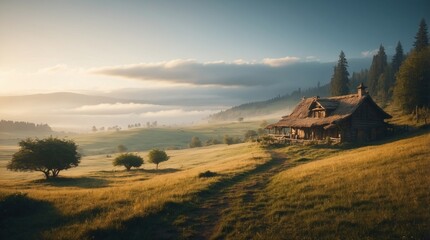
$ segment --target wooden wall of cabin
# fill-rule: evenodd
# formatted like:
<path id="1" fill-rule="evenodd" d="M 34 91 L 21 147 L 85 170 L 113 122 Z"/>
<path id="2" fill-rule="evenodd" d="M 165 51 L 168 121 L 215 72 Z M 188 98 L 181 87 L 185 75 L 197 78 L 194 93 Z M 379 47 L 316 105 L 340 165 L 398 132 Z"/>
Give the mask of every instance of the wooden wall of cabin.
<path id="1" fill-rule="evenodd" d="M 361 142 L 374 140 L 379 139 L 385 136 L 386 132 L 386 126 L 383 118 L 380 114 L 374 107 L 374 106 L 368 103 L 369 102 L 364 102 L 353 114 L 350 119 L 351 125 L 351 141 L 357 141 Z"/>

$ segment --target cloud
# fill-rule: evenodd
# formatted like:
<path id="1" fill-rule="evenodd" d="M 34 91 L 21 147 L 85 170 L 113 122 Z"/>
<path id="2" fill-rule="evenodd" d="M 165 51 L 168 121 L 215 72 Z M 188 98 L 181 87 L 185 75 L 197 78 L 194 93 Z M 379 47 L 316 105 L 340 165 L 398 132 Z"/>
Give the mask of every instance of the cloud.
<path id="1" fill-rule="evenodd" d="M 270 66 L 275 67 L 284 66 L 293 63 L 297 62 L 301 59 L 297 57 L 293 57 L 287 56 L 288 57 L 278 58 L 267 58 L 263 59 L 263 63 Z"/>
<path id="2" fill-rule="evenodd" d="M 198 62 L 192 59 L 179 59 L 156 63 L 143 63 L 119 66 L 111 66 L 91 69 L 90 73 L 97 74 L 120 77 L 144 81 L 161 82 L 180 84 L 216 86 L 263 86 L 279 84 L 289 77 L 296 77 L 292 66 L 300 62 L 298 57 L 287 56 L 282 58 L 266 58 L 259 62 L 252 61 L 250 62 L 240 59 L 233 62 L 216 61 L 212 62 Z M 302 64 L 307 64 L 303 61 Z"/>
<path id="3" fill-rule="evenodd" d="M 371 57 L 375 55 L 376 55 L 379 50 L 380 49 L 374 49 L 372 50 L 362 51 L 361 54 L 363 57 Z"/>
<path id="4" fill-rule="evenodd" d="M 80 106 L 76 108 L 70 109 L 63 109 L 59 111 L 66 113 L 72 114 L 93 115 L 102 115 L 111 114 L 109 115 L 118 114 L 140 114 L 144 112 L 159 111 L 164 109 L 168 109 L 170 107 L 160 105 L 148 104 L 143 104 L 131 102 L 129 103 L 113 103 L 115 104 L 108 103 L 104 103 L 93 105 L 86 105 Z"/>

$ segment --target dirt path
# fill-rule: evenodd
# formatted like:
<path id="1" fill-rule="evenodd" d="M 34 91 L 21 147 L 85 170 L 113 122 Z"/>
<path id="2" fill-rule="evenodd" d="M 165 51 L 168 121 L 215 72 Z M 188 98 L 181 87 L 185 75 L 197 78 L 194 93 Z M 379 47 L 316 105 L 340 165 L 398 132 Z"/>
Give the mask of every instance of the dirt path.
<path id="1" fill-rule="evenodd" d="M 228 229 L 230 211 L 239 209 L 248 210 L 252 213 L 259 212 L 252 209 L 262 207 L 261 201 L 253 201 L 257 198 L 260 198 L 263 191 L 269 182 L 272 176 L 290 167 L 291 167 L 285 154 L 273 151 L 271 151 L 271 160 L 263 164 L 252 170 L 237 176 L 225 182 L 224 181 L 214 185 L 209 189 L 199 194 L 197 198 L 192 203 L 194 208 L 187 212 L 186 216 L 180 216 L 186 220 L 178 226 L 183 226 L 182 237 L 190 239 L 210 239 L 225 238 L 223 236 Z M 249 216 L 258 219 L 259 216 Z M 256 206 L 256 202 L 261 204 Z"/>

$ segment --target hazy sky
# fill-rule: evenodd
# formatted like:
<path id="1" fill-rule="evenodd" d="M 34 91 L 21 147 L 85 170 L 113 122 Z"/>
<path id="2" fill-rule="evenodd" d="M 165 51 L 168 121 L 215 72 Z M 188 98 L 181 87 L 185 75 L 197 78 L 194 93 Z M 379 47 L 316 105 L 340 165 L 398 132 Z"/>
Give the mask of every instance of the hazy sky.
<path id="1" fill-rule="evenodd" d="M 171 96 L 198 98 L 199 91 L 218 96 L 241 94 L 249 98 L 232 99 L 228 104 L 238 104 L 242 101 L 259 100 L 288 92 L 300 86 L 306 87 L 315 86 L 317 81 L 328 83 L 335 62 L 341 49 L 345 52 L 347 59 L 371 58 L 381 43 L 385 46 L 388 55 L 392 55 L 397 41 L 401 41 L 406 52 L 411 48 L 421 17 L 430 22 L 430 0 L 362 0 L 358 1 L 338 0 L 282 0 L 278 1 L 226 0 L 156 0 L 152 1 L 138 0 L 0 0 L 0 95 L 14 95 L 45 92 L 66 91 L 100 94 L 124 92 L 145 93 L 165 93 Z M 254 100 L 255 92 L 267 93 Z"/>
<path id="2" fill-rule="evenodd" d="M 370 57 L 381 42 L 391 54 L 398 39 L 403 43 L 405 50 L 410 49 L 421 18 L 430 19 L 430 2 L 425 0 L 383 1 L 327 1 L 293 0 L 271 1 L 222 1 L 178 0 L 164 1 L 76 0 L 72 1 L 60 0 L 0 0 L 0 79 L 2 87 L 0 94 L 12 95 L 21 92 L 65 90 L 105 90 L 110 89 L 166 86 L 166 82 L 187 83 L 190 73 L 185 73 L 181 81 L 171 80 L 155 84 L 159 80 L 167 80 L 159 75 L 191 71 L 194 75 L 190 83 L 199 84 L 199 78 L 212 79 L 209 83 L 217 82 L 215 72 L 228 65 L 223 75 L 237 75 L 243 71 L 249 71 L 251 67 L 240 70 L 234 70 L 237 63 L 256 63 L 276 67 L 293 62 L 316 61 L 325 62 L 336 61 L 340 50 L 344 50 L 348 58 Z M 153 74 L 131 77 L 129 73 L 123 72 L 124 78 L 118 78 L 121 74 L 110 71 L 106 74 L 92 69 L 129 67 L 137 64 L 146 68 L 154 65 L 165 69 L 165 64 L 175 62 L 180 64 L 192 61 L 199 69 L 198 73 L 193 72 L 193 68 L 187 65 L 188 69 L 171 72 L 161 70 Z M 202 66 L 208 63 L 218 63 L 218 68 L 205 75 Z M 220 85 L 237 85 L 229 82 L 232 77 L 226 77 Z"/>

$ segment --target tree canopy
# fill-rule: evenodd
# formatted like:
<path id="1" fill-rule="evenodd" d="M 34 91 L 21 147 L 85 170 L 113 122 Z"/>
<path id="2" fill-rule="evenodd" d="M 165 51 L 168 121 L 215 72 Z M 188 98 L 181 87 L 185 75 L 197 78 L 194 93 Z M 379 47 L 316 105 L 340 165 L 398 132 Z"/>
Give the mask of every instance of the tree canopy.
<path id="1" fill-rule="evenodd" d="M 349 93 L 348 82 L 349 84 L 349 73 L 347 69 L 348 65 L 348 63 L 345 57 L 345 55 L 343 51 L 341 51 L 338 62 L 337 66 L 334 67 L 334 71 L 333 75 L 331 79 L 331 95 L 334 96 L 345 95 Z"/>
<path id="2" fill-rule="evenodd" d="M 154 149 L 150 151 L 148 155 L 148 162 L 156 164 L 156 169 L 158 169 L 159 162 L 160 163 L 166 161 L 171 157 L 167 156 L 166 152 L 162 150 L 156 149 Z"/>
<path id="3" fill-rule="evenodd" d="M 426 107 L 430 106 L 430 50 L 428 46 L 425 50 L 417 51 L 412 51 L 401 66 L 397 75 L 396 84 L 394 90 L 394 97 L 397 105 L 406 113 L 410 113 L 417 107 Z"/>
<path id="4" fill-rule="evenodd" d="M 115 166 L 124 166 L 128 172 L 132 167 L 139 168 L 143 163 L 143 158 L 137 155 L 130 153 L 124 153 L 114 159 L 113 164 Z"/>
<path id="5" fill-rule="evenodd" d="M 60 139 L 51 137 L 44 139 L 33 139 L 29 138 L 19 142 L 20 149 L 12 157 L 12 159 L 7 166 L 7 169 L 14 171 L 39 171 L 44 173 L 46 178 L 54 178 L 58 176 L 59 172 L 79 165 L 81 156 L 77 151 L 77 145 L 71 140 Z"/>
<path id="6" fill-rule="evenodd" d="M 427 26 L 424 19 L 420 23 L 419 29 L 415 38 L 416 40 L 414 44 L 415 47 L 401 65 L 396 76 L 396 82 L 394 90 L 394 96 L 396 104 L 406 113 L 410 113 L 415 110 L 413 109 L 430 107 L 430 48 L 428 44 L 428 39 Z"/>

